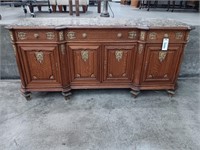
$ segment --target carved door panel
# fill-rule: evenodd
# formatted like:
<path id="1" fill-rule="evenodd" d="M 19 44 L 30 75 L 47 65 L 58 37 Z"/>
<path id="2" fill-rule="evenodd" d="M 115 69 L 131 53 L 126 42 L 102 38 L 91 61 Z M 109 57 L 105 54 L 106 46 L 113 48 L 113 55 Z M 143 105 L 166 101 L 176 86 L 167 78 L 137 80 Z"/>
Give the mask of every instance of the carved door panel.
<path id="1" fill-rule="evenodd" d="M 128 46 L 122 45 L 124 46 L 105 46 L 104 57 L 104 81 L 107 82 L 131 82 L 131 77 L 133 69 L 135 62 L 136 51 L 134 46 Z"/>
<path id="2" fill-rule="evenodd" d="M 143 69 L 143 82 L 151 84 L 151 83 L 154 84 L 157 82 L 159 83 L 157 84 L 164 83 L 173 83 L 174 80 L 177 74 L 178 69 L 181 57 L 180 56 L 182 52 L 182 45 L 170 45 L 167 51 L 161 51 L 161 45 L 155 44 L 153 45 L 147 45 L 146 49 L 146 53 L 145 58 Z"/>
<path id="3" fill-rule="evenodd" d="M 24 59 L 22 59 L 26 76 L 26 81 L 29 87 L 30 86 L 34 86 L 40 84 L 37 88 L 44 87 L 56 87 L 56 85 L 60 85 L 61 80 L 60 77 L 59 65 L 58 56 L 58 52 L 56 47 L 32 47 L 22 46 L 20 47 L 22 58 Z"/>
<path id="4" fill-rule="evenodd" d="M 83 45 L 85 46 L 69 46 L 70 56 L 71 61 L 70 59 L 71 66 L 70 71 L 71 69 L 71 76 L 72 82 L 99 82 L 100 78 L 99 74 L 100 66 L 99 68 L 100 62 L 100 57 L 97 56 L 101 56 L 99 54 L 100 46 L 92 45 L 86 46 L 88 45 Z"/>

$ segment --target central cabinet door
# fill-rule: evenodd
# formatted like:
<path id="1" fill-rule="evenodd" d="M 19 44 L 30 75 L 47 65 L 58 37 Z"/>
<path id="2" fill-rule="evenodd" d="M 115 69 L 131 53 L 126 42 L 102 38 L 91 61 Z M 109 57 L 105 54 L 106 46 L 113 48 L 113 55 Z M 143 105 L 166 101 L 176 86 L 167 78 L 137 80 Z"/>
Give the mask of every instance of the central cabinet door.
<path id="1" fill-rule="evenodd" d="M 135 45 L 114 45 L 110 46 L 105 46 L 104 57 L 104 76 L 103 78 L 104 82 L 131 82 L 132 74 L 132 72 L 134 68 L 136 52 Z"/>
<path id="2" fill-rule="evenodd" d="M 70 57 L 71 69 L 70 67 L 71 73 L 71 78 L 72 82 L 77 83 L 85 83 L 96 82 L 100 82 L 99 69 L 100 71 L 100 46 L 96 45 L 83 45 L 79 46 L 69 46 Z"/>

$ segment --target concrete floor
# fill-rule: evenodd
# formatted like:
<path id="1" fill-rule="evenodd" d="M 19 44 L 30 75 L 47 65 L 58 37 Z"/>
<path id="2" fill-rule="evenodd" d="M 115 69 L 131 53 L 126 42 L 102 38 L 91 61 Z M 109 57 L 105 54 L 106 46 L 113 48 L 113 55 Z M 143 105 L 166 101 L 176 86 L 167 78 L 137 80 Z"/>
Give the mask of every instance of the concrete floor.
<path id="1" fill-rule="evenodd" d="M 111 90 L 74 90 L 70 101 L 65 101 L 61 94 L 57 92 L 49 93 L 43 92 L 34 93 L 32 101 L 27 102 L 19 93 L 20 84 L 20 80 L 0 80 L 0 150 L 200 150 L 200 95 L 199 78 L 184 78 L 179 80 L 179 86 L 175 97 L 169 98 L 165 91 L 143 91 L 136 100 L 134 99 L 127 89 Z M 114 3 L 110 3 L 114 11 L 115 17 L 138 18 L 169 18 L 178 20 L 193 25 L 200 25 L 199 17 L 199 13 L 187 11 L 181 11 L 169 12 L 157 10 L 152 10 L 149 12 L 132 8 L 131 6 L 127 6 Z M 15 8 L 7 6 L 0 6 L 0 13 L 2 17 L 0 24 L 8 24 L 25 17 L 30 17 L 29 13 L 25 16 L 22 8 Z M 75 15 L 71 16 L 65 13 L 58 13 L 36 12 L 36 17 L 76 17 Z M 89 7 L 89 11 L 85 14 L 80 13 L 80 17 L 95 17 L 100 18 L 95 7 Z"/>
<path id="2" fill-rule="evenodd" d="M 20 80 L 2 80 L 0 84 L 0 149 L 3 150 L 200 150 L 200 98 L 199 78 L 186 78 L 178 80 L 179 86 L 176 95 L 172 98 L 168 97 L 165 91 L 143 91 L 136 100 L 132 97 L 128 90 L 124 89 L 120 90 L 74 90 L 70 101 L 65 101 L 60 92 L 48 93 L 44 92 L 40 93 L 34 93 L 31 101 L 27 102 L 20 94 L 19 90 L 20 84 Z"/>
<path id="3" fill-rule="evenodd" d="M 122 5 L 118 3 L 111 2 L 109 3 L 114 13 L 114 17 L 117 18 L 165 18 L 178 20 L 182 22 L 187 23 L 190 25 L 200 25 L 200 14 L 193 10 L 183 10 L 177 9 L 173 12 L 169 12 L 164 9 L 150 9 L 150 11 L 146 11 L 146 9 L 140 9 L 131 7 L 133 6 L 127 5 Z M 2 16 L 2 20 L 0 20 L 0 24 L 8 24 L 14 22 L 19 19 L 24 18 L 26 17 L 31 18 L 29 11 L 25 17 L 25 15 L 22 7 L 16 8 L 18 7 L 0 6 L 0 13 Z M 35 11 L 36 17 L 64 17 L 68 18 L 71 17 L 77 17 L 74 12 L 73 16 L 70 16 L 69 13 L 58 13 L 60 12 L 54 13 L 48 13 L 48 9 L 47 7 L 43 7 L 43 12 L 38 12 L 37 8 L 35 8 Z M 99 13 L 98 15 L 97 11 L 97 7 L 91 6 L 89 6 L 87 13 L 80 13 L 79 19 L 80 18 L 101 18 Z M 110 16 L 113 17 L 112 13 L 109 8 Z"/>

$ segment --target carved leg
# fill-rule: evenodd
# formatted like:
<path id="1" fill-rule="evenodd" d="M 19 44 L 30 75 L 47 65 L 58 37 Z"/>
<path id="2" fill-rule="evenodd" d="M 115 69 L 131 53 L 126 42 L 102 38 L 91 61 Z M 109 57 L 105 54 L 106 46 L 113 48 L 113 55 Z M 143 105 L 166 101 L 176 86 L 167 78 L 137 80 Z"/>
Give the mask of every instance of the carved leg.
<path id="1" fill-rule="evenodd" d="M 22 92 L 22 94 L 28 102 L 29 101 L 31 100 L 31 92 Z"/>
<path id="2" fill-rule="evenodd" d="M 168 95 L 171 97 L 173 97 L 175 94 L 175 90 L 167 90 Z"/>
<path id="3" fill-rule="evenodd" d="M 139 95 L 140 91 L 132 90 L 130 92 L 134 97 L 135 98 Z"/>
<path id="4" fill-rule="evenodd" d="M 62 92 L 63 97 L 64 95 L 65 100 L 69 100 L 70 98 L 71 92 L 69 91 L 65 92 Z"/>

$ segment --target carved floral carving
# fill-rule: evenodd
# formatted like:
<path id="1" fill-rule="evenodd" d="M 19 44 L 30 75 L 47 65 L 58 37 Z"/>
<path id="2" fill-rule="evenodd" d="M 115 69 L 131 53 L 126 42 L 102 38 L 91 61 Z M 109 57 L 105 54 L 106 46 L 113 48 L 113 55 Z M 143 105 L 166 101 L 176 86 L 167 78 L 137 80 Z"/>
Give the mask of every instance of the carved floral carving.
<path id="1" fill-rule="evenodd" d="M 13 46 L 14 53 L 16 56 L 16 47 L 13 43 L 12 47 Z"/>
<path id="2" fill-rule="evenodd" d="M 59 39 L 60 41 L 64 40 L 64 35 L 63 31 L 60 31 L 59 34 Z"/>
<path id="3" fill-rule="evenodd" d="M 54 79 L 54 76 L 52 75 L 48 78 L 52 80 Z"/>
<path id="4" fill-rule="evenodd" d="M 76 74 L 76 77 L 79 78 L 82 76 L 80 74 Z"/>
<path id="5" fill-rule="evenodd" d="M 14 39 L 13 34 L 10 30 L 9 34 L 10 32 L 10 37 L 13 42 Z"/>
<path id="6" fill-rule="evenodd" d="M 25 40 L 26 38 L 26 33 L 24 32 L 18 32 L 18 38 L 21 40 Z"/>
<path id="7" fill-rule="evenodd" d="M 112 77 L 113 77 L 113 75 L 111 73 L 107 76 Z"/>
<path id="8" fill-rule="evenodd" d="M 52 40 L 56 37 L 55 36 L 54 32 L 48 32 L 47 31 L 46 36 L 48 40 Z"/>
<path id="9" fill-rule="evenodd" d="M 35 76 L 33 76 L 33 79 L 37 79 L 37 77 Z"/>
<path id="10" fill-rule="evenodd" d="M 122 60 L 123 55 L 123 51 L 119 50 L 116 50 L 115 52 L 115 56 L 118 62 L 120 61 L 121 58 Z"/>
<path id="11" fill-rule="evenodd" d="M 145 36 L 146 32 L 145 31 L 141 31 L 140 34 L 140 40 L 145 40 Z"/>
<path id="12" fill-rule="evenodd" d="M 137 32 L 136 31 L 132 31 L 128 33 L 128 38 L 131 39 L 136 39 L 137 35 Z"/>
<path id="13" fill-rule="evenodd" d="M 43 54 L 44 56 L 43 52 L 35 52 L 36 59 L 39 63 L 43 63 L 42 62 L 44 58 Z"/>
<path id="14" fill-rule="evenodd" d="M 91 78 L 95 78 L 95 75 L 93 74 L 91 74 Z"/>
<path id="15" fill-rule="evenodd" d="M 65 55 L 65 45 L 63 44 L 62 43 L 60 48 L 62 55 Z"/>
<path id="16" fill-rule="evenodd" d="M 157 33 L 155 32 L 151 32 L 149 35 L 149 39 L 153 40 L 157 39 Z"/>
<path id="17" fill-rule="evenodd" d="M 143 44 L 139 44 L 138 53 L 141 54 L 143 52 L 144 46 Z"/>
<path id="18" fill-rule="evenodd" d="M 124 73 L 123 72 L 122 77 L 125 77 L 126 75 L 126 73 Z"/>
<path id="19" fill-rule="evenodd" d="M 183 38 L 183 32 L 176 32 L 175 35 L 176 39 L 177 39 L 179 40 Z"/>
<path id="20" fill-rule="evenodd" d="M 71 31 L 67 33 L 68 40 L 69 39 L 75 39 L 76 37 L 75 36 L 75 32 Z"/>
<path id="21" fill-rule="evenodd" d="M 160 62 L 163 62 L 165 60 L 167 53 L 167 52 L 160 51 L 159 54 L 159 58 Z"/>
<path id="22" fill-rule="evenodd" d="M 82 50 L 81 52 L 81 56 L 84 61 L 86 62 L 88 59 L 89 55 L 87 50 Z"/>

